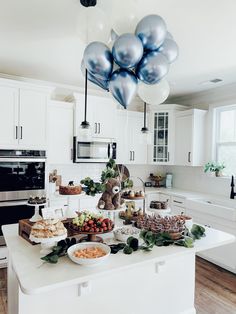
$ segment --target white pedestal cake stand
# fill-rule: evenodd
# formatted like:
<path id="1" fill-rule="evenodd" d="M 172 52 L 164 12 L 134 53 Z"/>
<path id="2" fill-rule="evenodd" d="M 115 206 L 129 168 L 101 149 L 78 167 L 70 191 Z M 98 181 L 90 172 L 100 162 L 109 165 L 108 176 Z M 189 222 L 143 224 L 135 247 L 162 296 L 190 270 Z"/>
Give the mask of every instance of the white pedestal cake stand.
<path id="1" fill-rule="evenodd" d="M 47 203 L 37 204 L 33 204 L 27 203 L 27 206 L 34 207 L 35 209 L 34 215 L 28 220 L 31 222 L 35 222 L 39 221 L 43 219 L 41 215 L 39 214 L 40 206 L 46 207 L 44 206 L 48 204 Z"/>
<path id="2" fill-rule="evenodd" d="M 73 218 L 77 217 L 76 209 L 75 211 L 73 208 L 72 203 L 74 199 L 79 199 L 80 197 L 85 195 L 85 192 L 81 192 L 80 194 L 70 195 L 62 195 L 57 192 L 54 194 L 56 197 L 65 198 L 67 199 L 67 209 L 65 214 L 66 218 Z"/>
<path id="3" fill-rule="evenodd" d="M 64 240 L 67 236 L 67 233 L 66 233 L 63 235 L 50 238 L 37 238 L 31 235 L 30 235 L 29 239 L 33 242 L 37 243 L 41 243 L 41 246 L 40 255 L 44 256 L 48 254 L 52 251 L 53 246 L 55 246 L 60 240 Z"/>

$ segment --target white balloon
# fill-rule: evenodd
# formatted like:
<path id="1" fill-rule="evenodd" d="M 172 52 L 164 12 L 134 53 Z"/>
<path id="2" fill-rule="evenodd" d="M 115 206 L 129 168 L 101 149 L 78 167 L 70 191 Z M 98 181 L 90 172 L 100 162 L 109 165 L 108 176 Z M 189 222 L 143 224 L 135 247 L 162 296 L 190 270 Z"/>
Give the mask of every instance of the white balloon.
<path id="1" fill-rule="evenodd" d="M 76 25 L 76 32 L 78 36 L 83 42 L 87 44 L 93 41 L 99 41 L 107 43 L 110 37 L 110 33 L 112 26 L 109 18 L 105 12 L 98 7 L 84 7 L 80 6 L 78 11 L 78 15 Z"/>
<path id="2" fill-rule="evenodd" d="M 145 102 L 151 105 L 158 105 L 162 103 L 168 98 L 170 91 L 170 87 L 168 82 L 166 79 L 162 79 L 159 83 L 152 85 L 148 85 L 140 81 L 139 80 L 138 87 L 138 94 L 141 99 Z"/>
<path id="3" fill-rule="evenodd" d="M 138 7 L 134 0 L 132 1 L 128 0 L 124 3 L 123 7 L 122 14 L 120 14 L 120 9 L 121 3 L 120 5 L 121 0 L 115 1 L 113 1 L 112 6 L 111 21 L 112 19 L 112 27 L 117 34 L 121 35 L 125 33 L 134 33 L 137 24 L 140 18 L 139 16 L 138 18 Z"/>

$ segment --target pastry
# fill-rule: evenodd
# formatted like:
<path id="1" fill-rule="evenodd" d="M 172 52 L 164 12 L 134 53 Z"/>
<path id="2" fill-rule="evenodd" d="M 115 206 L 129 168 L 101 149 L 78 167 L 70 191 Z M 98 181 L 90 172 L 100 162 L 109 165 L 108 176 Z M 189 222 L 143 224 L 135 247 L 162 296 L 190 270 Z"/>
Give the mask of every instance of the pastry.
<path id="1" fill-rule="evenodd" d="M 70 181 L 68 185 L 66 186 L 64 186 L 60 185 L 59 188 L 59 194 L 64 195 L 76 195 L 81 194 L 82 190 L 82 189 L 81 185 L 74 185 L 73 181 Z"/>
<path id="2" fill-rule="evenodd" d="M 51 238 L 59 236 L 64 235 L 68 232 L 67 231 L 62 222 L 57 219 L 49 219 L 47 220 L 42 220 L 35 223 L 32 227 L 31 232 L 31 236 L 35 237 L 36 238 Z"/>

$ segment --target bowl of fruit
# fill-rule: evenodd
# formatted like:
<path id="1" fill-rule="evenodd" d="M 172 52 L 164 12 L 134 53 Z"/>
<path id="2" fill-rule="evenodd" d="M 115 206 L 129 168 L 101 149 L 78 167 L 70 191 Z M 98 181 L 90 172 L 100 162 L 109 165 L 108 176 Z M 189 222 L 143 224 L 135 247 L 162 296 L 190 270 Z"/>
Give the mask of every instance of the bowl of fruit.
<path id="1" fill-rule="evenodd" d="M 77 217 L 74 218 L 71 222 L 69 226 L 70 230 L 72 230 L 73 234 L 73 235 L 80 234 L 85 234 L 88 236 L 81 239 L 83 241 L 102 242 L 103 241 L 101 237 L 97 237 L 96 234 L 102 234 L 107 233 L 112 231 L 114 227 L 114 224 L 112 220 L 108 218 L 104 218 L 101 214 L 97 214 L 85 211 L 81 212 L 79 212 Z"/>

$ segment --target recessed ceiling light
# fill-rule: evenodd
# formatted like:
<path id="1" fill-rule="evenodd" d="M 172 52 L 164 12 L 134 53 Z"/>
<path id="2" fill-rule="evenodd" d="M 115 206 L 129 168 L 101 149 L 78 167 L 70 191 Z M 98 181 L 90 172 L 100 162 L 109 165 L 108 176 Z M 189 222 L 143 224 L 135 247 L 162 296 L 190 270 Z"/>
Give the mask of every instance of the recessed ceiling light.
<path id="1" fill-rule="evenodd" d="M 215 78 L 210 80 L 204 81 L 199 83 L 199 85 L 205 85 L 212 84 L 213 82 L 213 84 L 222 82 L 224 80 L 219 78 Z"/>

